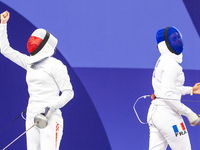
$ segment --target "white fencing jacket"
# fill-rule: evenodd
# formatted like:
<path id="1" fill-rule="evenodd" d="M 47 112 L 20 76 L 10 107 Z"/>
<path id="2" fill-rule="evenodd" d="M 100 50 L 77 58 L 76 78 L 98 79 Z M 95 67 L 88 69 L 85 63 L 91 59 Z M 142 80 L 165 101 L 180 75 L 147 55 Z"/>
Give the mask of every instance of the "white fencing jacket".
<path id="1" fill-rule="evenodd" d="M 30 56 L 21 53 L 11 48 L 8 40 L 7 29 L 7 24 L 0 24 L 0 32 L 1 52 L 2 54 L 9 59 L 26 70 L 27 72 L 26 77 L 26 81 L 28 86 L 29 98 L 27 113 L 30 117 L 35 117 L 36 114 L 47 106 L 51 107 L 54 109 L 58 109 L 62 107 L 66 104 L 73 98 L 74 94 L 68 73 L 66 66 L 60 61 L 52 57 L 46 57 L 39 61 L 33 64 L 29 64 L 28 62 L 30 58 Z"/>
<path id="2" fill-rule="evenodd" d="M 181 113 L 179 114 L 184 114 L 184 112 L 182 112 L 183 107 L 187 107 L 185 105 L 181 103 L 181 96 L 186 94 L 190 94 L 192 91 L 192 87 L 188 86 L 183 86 L 185 79 L 184 74 L 182 70 L 182 67 L 178 64 L 182 62 L 182 54 L 178 55 L 176 55 L 172 53 L 168 50 L 166 45 L 164 41 L 158 44 L 158 48 L 161 54 L 160 58 L 158 60 L 154 69 L 153 77 L 152 78 L 152 83 L 154 91 L 154 94 L 158 97 L 157 99 L 152 101 L 153 104 L 158 105 L 164 105 L 168 106 L 175 111 Z"/>

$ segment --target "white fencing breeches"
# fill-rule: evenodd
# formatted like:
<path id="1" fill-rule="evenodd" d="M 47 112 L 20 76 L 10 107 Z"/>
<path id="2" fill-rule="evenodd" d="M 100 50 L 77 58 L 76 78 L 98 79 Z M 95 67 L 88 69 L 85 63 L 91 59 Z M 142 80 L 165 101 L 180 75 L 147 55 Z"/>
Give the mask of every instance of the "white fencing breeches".
<path id="1" fill-rule="evenodd" d="M 191 146 L 187 129 L 186 128 L 185 124 L 181 116 L 170 108 L 171 107 L 165 106 L 156 106 L 152 104 L 150 105 L 148 116 L 148 120 L 150 132 L 149 149 L 150 150 L 166 150 L 167 147 L 169 143 L 169 145 L 172 150 L 191 150 Z"/>
<path id="2" fill-rule="evenodd" d="M 48 122 L 48 126 L 43 129 L 40 129 L 37 127 L 36 126 L 30 130 L 26 133 L 27 145 L 27 150 L 59 150 L 60 142 L 62 137 L 63 131 L 63 117 L 62 119 L 61 113 L 55 112 L 54 112 Z M 33 118 L 31 119 L 27 118 L 26 123 L 26 129 L 30 128 L 34 123 Z"/>

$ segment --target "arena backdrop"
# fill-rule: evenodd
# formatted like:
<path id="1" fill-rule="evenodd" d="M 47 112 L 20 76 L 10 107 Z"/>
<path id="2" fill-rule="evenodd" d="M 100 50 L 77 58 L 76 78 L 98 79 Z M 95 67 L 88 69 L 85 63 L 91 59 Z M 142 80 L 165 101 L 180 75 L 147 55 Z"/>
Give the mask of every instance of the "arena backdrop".
<path id="1" fill-rule="evenodd" d="M 168 26 L 176 26 L 182 33 L 184 42 L 183 61 L 182 66 L 184 70 L 186 79 L 185 85 L 193 86 L 196 82 L 200 82 L 200 38 L 199 40 L 200 26 L 199 9 L 200 5 L 200 1 L 186 0 L 180 1 L 170 0 L 153 0 L 149 1 L 143 0 L 60 0 L 36 0 L 32 1 L 22 0 L 0 0 L 0 12 L 7 10 L 11 13 L 11 17 L 8 23 L 8 29 L 9 39 L 12 47 L 24 53 L 28 54 L 26 46 L 28 38 L 36 28 L 44 28 L 53 34 L 58 40 L 57 50 L 55 57 L 61 60 L 68 68 L 75 94 L 75 97 L 62 109 L 64 120 L 64 134 L 61 143 L 60 150 L 144 150 L 148 149 L 149 132 L 148 125 L 140 124 L 133 110 L 133 105 L 137 98 L 143 95 L 149 95 L 153 93 L 151 82 L 152 72 L 156 61 L 160 55 L 156 47 L 156 42 L 155 35 L 158 29 L 164 28 Z M 3 148 L 23 132 L 25 131 L 25 122 L 21 117 L 15 121 L 3 131 L 2 130 L 16 118 L 26 109 L 28 98 L 27 86 L 25 80 L 26 71 L 21 68 L 4 57 L 0 54 L 0 144 L 0 148 Z M 184 117 L 190 137 L 193 150 L 200 149 L 200 126 L 195 127 L 191 127 Z M 150 98 L 140 100 L 136 106 L 140 118 L 145 122 L 147 114 L 148 108 L 151 102 Z M 26 149 L 26 139 L 24 135 L 7 149 Z M 200 113 L 200 102 L 183 102 L 197 113 Z M 182 96 L 183 100 L 200 100 L 200 95 L 194 96 Z"/>

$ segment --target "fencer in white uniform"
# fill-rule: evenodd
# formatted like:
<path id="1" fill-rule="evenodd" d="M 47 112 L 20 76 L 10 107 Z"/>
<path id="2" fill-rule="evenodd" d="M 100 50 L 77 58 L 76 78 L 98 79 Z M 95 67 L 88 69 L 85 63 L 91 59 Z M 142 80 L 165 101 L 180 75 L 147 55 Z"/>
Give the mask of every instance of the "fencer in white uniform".
<path id="1" fill-rule="evenodd" d="M 164 29 L 158 30 L 156 36 L 157 42 L 157 46 L 161 54 L 155 66 L 152 78 L 152 84 L 156 98 L 151 104 L 148 112 L 147 121 L 149 125 L 150 133 L 149 146 L 149 150 L 164 150 L 167 148 L 168 144 L 172 150 L 190 150 L 191 146 L 189 137 L 188 132 L 183 119 L 181 115 L 186 116 L 191 126 L 197 126 L 200 122 L 199 116 L 181 102 L 181 95 L 191 94 L 199 94 L 199 83 L 197 83 L 192 87 L 188 86 L 184 86 L 185 77 L 181 67 L 183 46 L 182 36 L 180 32 L 177 28 L 171 26 Z"/>
<path id="2" fill-rule="evenodd" d="M 34 118 L 39 115 L 44 117 L 45 121 L 47 121 L 47 126 L 41 128 L 37 125 L 26 133 L 27 141 L 27 150 L 58 150 L 59 148 L 63 132 L 63 121 L 62 114 L 59 108 L 63 107 L 65 105 L 73 98 L 74 94 L 66 66 L 59 60 L 51 57 L 54 53 L 55 48 L 57 44 L 57 39 L 51 34 L 47 31 L 43 29 L 37 29 L 33 32 L 28 41 L 27 46 L 30 56 L 21 53 L 11 48 L 8 40 L 7 29 L 7 22 L 10 16 L 8 11 L 1 14 L 0 35 L 1 49 L 1 53 L 6 57 L 15 63 L 23 68 L 27 71 L 26 80 L 28 87 L 29 96 L 29 100 L 27 108 L 26 121 L 26 129 L 30 128 L 34 123 Z"/>

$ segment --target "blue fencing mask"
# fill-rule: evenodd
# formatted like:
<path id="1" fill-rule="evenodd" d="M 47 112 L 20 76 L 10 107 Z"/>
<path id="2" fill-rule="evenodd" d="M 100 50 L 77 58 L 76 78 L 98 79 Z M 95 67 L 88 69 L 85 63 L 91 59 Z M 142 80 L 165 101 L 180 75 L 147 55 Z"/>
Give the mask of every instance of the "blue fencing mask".
<path id="1" fill-rule="evenodd" d="M 173 53 L 177 55 L 181 54 L 183 50 L 183 45 L 182 36 L 179 30 L 176 28 L 172 26 L 168 27 L 164 30 L 164 38 L 167 46 L 169 50 Z"/>
<path id="2" fill-rule="evenodd" d="M 163 41 L 165 41 L 164 36 L 164 34 L 165 28 L 163 29 L 158 30 L 156 34 L 156 38 L 157 44 L 158 44 Z"/>
<path id="3" fill-rule="evenodd" d="M 176 28 L 172 26 L 169 26 L 169 27 L 162 29 L 158 30 L 156 34 L 156 36 L 157 44 L 161 43 L 159 42 L 165 41 L 166 45 L 167 45 L 167 47 L 170 51 L 171 52 L 177 55 L 180 55 L 178 54 L 182 53 L 183 49 L 183 45 L 182 36 L 179 30 Z"/>

